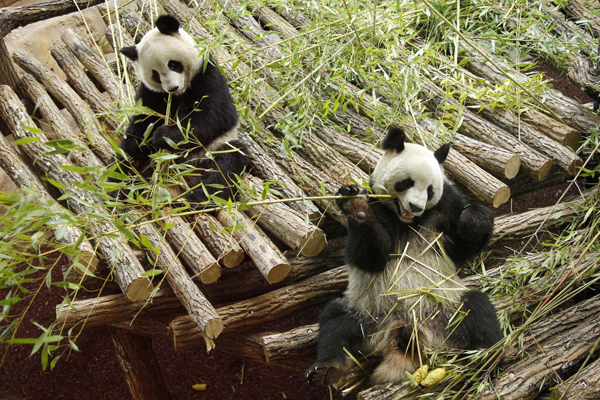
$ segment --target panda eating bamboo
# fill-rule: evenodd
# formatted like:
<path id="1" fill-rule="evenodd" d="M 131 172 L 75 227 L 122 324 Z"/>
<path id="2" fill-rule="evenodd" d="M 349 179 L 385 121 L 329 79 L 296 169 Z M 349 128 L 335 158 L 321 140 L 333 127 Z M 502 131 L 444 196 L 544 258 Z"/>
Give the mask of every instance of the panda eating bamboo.
<path id="1" fill-rule="evenodd" d="M 443 145 L 433 153 L 422 146 L 405 142 L 404 131 L 392 128 L 381 143 L 385 152 L 371 176 L 371 187 L 375 193 L 392 195 L 391 199 L 361 197 L 336 200 L 349 221 L 346 254 L 349 284 L 344 296 L 329 303 L 319 317 L 318 360 L 305 372 L 309 382 L 324 385 L 335 384 L 353 368 L 354 359 L 360 359 L 362 355 L 375 356 L 381 360 L 370 377 L 373 384 L 406 380 L 405 372 L 413 373 L 419 365 L 425 348 L 448 348 L 471 349 L 488 348 L 503 337 L 493 306 L 486 295 L 476 290 L 467 290 L 457 275 L 455 264 L 462 263 L 477 254 L 489 241 L 493 228 L 493 215 L 487 207 L 472 203 L 445 179 L 442 165 L 449 151 L 449 145 Z M 338 194 L 345 196 L 366 194 L 358 185 L 342 186 Z"/>
<path id="2" fill-rule="evenodd" d="M 140 114 L 133 116 L 120 146 L 130 159 L 132 165 L 144 175 L 150 163 L 150 155 L 160 150 L 181 153 L 180 163 L 193 170 L 184 177 L 190 189 L 186 197 L 190 203 L 198 203 L 207 200 L 206 194 L 212 195 L 220 191 L 225 198 L 233 197 L 232 177 L 249 166 L 249 158 L 244 152 L 244 147 L 238 139 L 238 115 L 225 78 L 210 55 L 201 56 L 193 38 L 181 28 L 177 18 L 164 14 L 155 21 L 155 28 L 146 33 L 137 46 L 123 47 L 120 52 L 133 61 L 137 61 L 141 80 L 135 99 L 152 111 L 152 115 Z M 170 124 L 163 122 L 170 109 Z"/>

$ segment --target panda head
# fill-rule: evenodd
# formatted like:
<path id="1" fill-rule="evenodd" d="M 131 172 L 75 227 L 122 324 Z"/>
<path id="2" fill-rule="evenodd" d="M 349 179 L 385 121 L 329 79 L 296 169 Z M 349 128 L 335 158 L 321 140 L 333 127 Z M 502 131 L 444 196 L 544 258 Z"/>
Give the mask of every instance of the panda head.
<path id="1" fill-rule="evenodd" d="M 388 194 L 393 196 L 393 201 L 386 203 L 398 216 L 403 222 L 411 223 L 415 217 L 421 216 L 425 211 L 435 206 L 440 200 L 442 196 L 445 178 L 442 165 L 446 158 L 449 150 L 449 144 L 445 144 L 433 152 L 422 146 L 405 142 L 405 136 L 403 131 L 399 129 L 390 129 L 381 143 L 385 153 L 376 166 L 371 178 L 371 183 L 375 192 L 381 194 Z"/>
<path id="2" fill-rule="evenodd" d="M 133 61 L 138 61 L 138 67 L 142 82 L 150 90 L 161 93 L 171 93 L 175 95 L 180 95 L 189 87 L 192 79 L 202 66 L 202 60 L 199 56 L 199 52 L 195 45 L 194 39 L 181 28 L 178 20 L 168 15 L 162 15 L 155 22 L 155 28 L 146 33 L 137 45 L 123 48 L 119 51 Z"/>

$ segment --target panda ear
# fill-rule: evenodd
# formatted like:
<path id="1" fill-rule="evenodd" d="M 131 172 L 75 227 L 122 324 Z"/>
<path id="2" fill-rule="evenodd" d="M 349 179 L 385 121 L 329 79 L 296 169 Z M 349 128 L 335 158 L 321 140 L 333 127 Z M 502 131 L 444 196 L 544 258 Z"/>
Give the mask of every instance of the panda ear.
<path id="1" fill-rule="evenodd" d="M 136 47 L 134 46 L 127 46 L 129 47 L 124 47 L 120 49 L 120 53 L 124 55 L 128 58 L 133 61 L 137 61 L 138 57 L 138 53 Z"/>
<path id="2" fill-rule="evenodd" d="M 161 33 L 167 35 L 171 35 L 178 32 L 180 26 L 179 22 L 175 17 L 168 15 L 162 15 L 156 20 L 155 25 Z"/>
<path id="3" fill-rule="evenodd" d="M 399 153 L 403 151 L 405 146 L 404 144 L 405 140 L 405 134 L 403 130 L 399 128 L 390 128 L 382 142 L 382 149 L 387 150 L 394 150 Z"/>
<path id="4" fill-rule="evenodd" d="M 441 164 L 444 162 L 447 157 L 448 153 L 449 153 L 450 145 L 449 143 L 446 143 L 436 150 L 435 149 L 434 155 L 437 160 Z"/>

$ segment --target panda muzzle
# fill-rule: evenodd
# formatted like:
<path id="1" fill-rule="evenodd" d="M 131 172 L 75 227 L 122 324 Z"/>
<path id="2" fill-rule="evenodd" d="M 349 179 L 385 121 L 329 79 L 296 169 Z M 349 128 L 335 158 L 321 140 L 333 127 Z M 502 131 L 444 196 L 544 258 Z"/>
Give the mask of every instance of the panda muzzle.
<path id="1" fill-rule="evenodd" d="M 401 219 L 410 220 L 414 219 L 414 215 L 409 211 L 405 208 L 403 207 L 400 201 L 399 201 L 396 203 L 398 208 L 398 213 Z"/>

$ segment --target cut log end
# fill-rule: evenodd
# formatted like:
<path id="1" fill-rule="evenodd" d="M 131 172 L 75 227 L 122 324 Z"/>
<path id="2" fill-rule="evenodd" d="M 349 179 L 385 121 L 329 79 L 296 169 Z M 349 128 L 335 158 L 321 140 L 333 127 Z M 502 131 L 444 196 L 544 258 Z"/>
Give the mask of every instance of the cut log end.
<path id="1" fill-rule="evenodd" d="M 580 143 L 582 139 L 580 132 L 573 130 L 566 134 L 563 144 L 568 147 L 570 147 L 573 151 L 577 151 L 580 145 Z"/>
<path id="2" fill-rule="evenodd" d="M 541 182 L 542 181 L 546 180 L 549 176 L 552 169 L 553 164 L 551 160 L 548 160 L 541 166 L 537 172 L 537 174 L 535 177 L 536 180 Z"/>
<path id="3" fill-rule="evenodd" d="M 243 260 L 245 256 L 245 254 L 243 250 L 239 249 L 234 249 L 224 254 L 221 260 L 222 265 L 228 268 L 232 268 L 240 264 Z"/>
<path id="4" fill-rule="evenodd" d="M 273 284 L 282 281 L 289 273 L 291 269 L 290 264 L 278 264 L 271 269 L 268 273 L 267 279 L 269 283 Z"/>
<path id="5" fill-rule="evenodd" d="M 496 193 L 494 197 L 493 202 L 492 204 L 494 208 L 496 208 L 507 202 L 510 198 L 511 194 L 510 188 L 507 186 L 502 186 Z"/>
<path id="6" fill-rule="evenodd" d="M 207 284 L 213 283 L 219 279 L 221 275 L 221 268 L 218 263 L 214 263 L 207 268 L 201 273 L 199 274 L 199 278 L 202 283 Z"/>
<path id="7" fill-rule="evenodd" d="M 223 324 L 221 320 L 219 319 L 213 319 L 209 321 L 208 321 L 205 327 L 204 333 L 208 336 L 208 337 L 213 339 L 218 337 L 221 333 L 223 330 Z"/>
<path id="8" fill-rule="evenodd" d="M 126 291 L 126 295 L 129 300 L 136 301 L 145 300 L 149 298 L 153 290 L 152 282 L 146 277 L 141 277 L 132 281 L 127 287 Z"/>
<path id="9" fill-rule="evenodd" d="M 521 160 L 519 156 L 515 154 L 514 156 L 510 158 L 506 165 L 504 172 L 506 178 L 508 179 L 512 179 L 516 176 L 520 169 L 521 164 Z"/>
<path id="10" fill-rule="evenodd" d="M 582 159 L 579 157 L 575 157 L 568 166 L 567 169 L 567 173 L 572 176 L 576 175 L 580 168 L 582 167 L 583 163 Z"/>
<path id="11" fill-rule="evenodd" d="M 326 236 L 324 232 L 320 229 L 308 233 L 302 241 L 299 251 L 301 255 L 308 257 L 312 257 L 318 255 L 322 251 L 326 244 Z"/>

